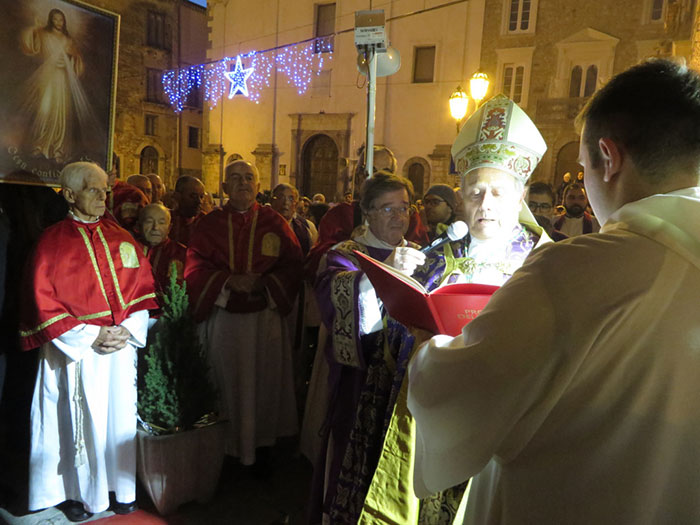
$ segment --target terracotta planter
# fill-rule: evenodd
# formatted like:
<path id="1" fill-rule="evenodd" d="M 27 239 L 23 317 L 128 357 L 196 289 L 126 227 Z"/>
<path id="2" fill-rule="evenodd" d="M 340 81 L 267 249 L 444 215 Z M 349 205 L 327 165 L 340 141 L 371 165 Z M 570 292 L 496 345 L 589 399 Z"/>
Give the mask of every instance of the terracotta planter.
<path id="1" fill-rule="evenodd" d="M 162 515 L 175 511 L 180 504 L 193 501 L 204 503 L 210 500 L 214 495 L 222 466 L 224 454 L 224 438 L 225 424 L 219 423 L 210 426 L 170 435 L 156 436 L 150 435 L 142 430 L 138 430 L 138 476 L 145 487 L 158 512 Z"/>

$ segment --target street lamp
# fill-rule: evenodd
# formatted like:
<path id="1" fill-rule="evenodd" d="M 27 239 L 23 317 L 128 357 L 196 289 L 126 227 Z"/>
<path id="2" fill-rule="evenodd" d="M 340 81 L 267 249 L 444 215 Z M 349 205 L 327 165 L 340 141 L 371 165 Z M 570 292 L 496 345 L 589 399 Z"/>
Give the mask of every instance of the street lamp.
<path id="1" fill-rule="evenodd" d="M 458 87 L 451 95 L 449 99 L 449 104 L 451 116 L 456 120 L 457 132 L 459 134 L 460 123 L 466 114 L 467 112 L 469 101 L 468 95 L 462 90 L 461 86 Z"/>
<path id="2" fill-rule="evenodd" d="M 482 71 L 478 70 L 471 78 L 469 82 L 470 84 L 470 92 L 472 97 L 475 101 L 478 108 L 481 101 L 485 97 L 489 87 L 489 79 L 487 75 Z"/>

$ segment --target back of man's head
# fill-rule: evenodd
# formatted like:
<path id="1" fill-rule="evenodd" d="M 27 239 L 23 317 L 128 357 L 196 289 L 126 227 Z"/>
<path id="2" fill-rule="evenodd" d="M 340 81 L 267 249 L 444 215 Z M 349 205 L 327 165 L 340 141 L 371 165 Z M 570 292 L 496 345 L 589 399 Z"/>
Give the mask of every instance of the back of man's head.
<path id="1" fill-rule="evenodd" d="M 650 59 L 616 76 L 592 97 L 577 118 L 577 126 L 583 129 L 583 139 L 591 158 L 592 167 L 599 168 L 602 160 L 598 146 L 599 138 L 609 138 L 619 144 L 632 160 L 640 175 L 652 182 L 663 181 L 669 174 L 685 171 L 697 172 L 700 167 L 700 75 L 684 66 L 665 59 Z"/>

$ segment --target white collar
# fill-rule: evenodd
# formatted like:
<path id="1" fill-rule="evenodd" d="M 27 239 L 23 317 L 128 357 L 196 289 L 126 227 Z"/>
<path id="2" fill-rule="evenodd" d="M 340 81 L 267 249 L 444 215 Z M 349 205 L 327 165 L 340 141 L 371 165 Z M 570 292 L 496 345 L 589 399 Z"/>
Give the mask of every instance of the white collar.
<path id="1" fill-rule="evenodd" d="M 69 213 L 73 219 L 79 222 L 87 224 L 92 224 L 96 223 L 100 221 L 100 217 L 93 221 L 90 221 L 84 220 L 80 218 L 71 210 L 69 210 Z"/>

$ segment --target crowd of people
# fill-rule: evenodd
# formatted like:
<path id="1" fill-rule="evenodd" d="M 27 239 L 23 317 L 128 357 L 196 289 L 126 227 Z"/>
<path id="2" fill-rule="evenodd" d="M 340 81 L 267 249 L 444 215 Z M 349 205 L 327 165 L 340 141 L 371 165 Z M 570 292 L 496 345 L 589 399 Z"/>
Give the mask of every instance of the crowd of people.
<path id="1" fill-rule="evenodd" d="M 310 524 L 593 523 L 693 523 L 700 517 L 696 480 L 700 418 L 695 392 L 700 345 L 693 306 L 700 287 L 700 187 L 700 76 L 667 60 L 652 60 L 619 74 L 591 98 L 579 117 L 581 177 L 558 188 L 530 178 L 548 146 L 535 125 L 519 106 L 502 94 L 489 99 L 466 121 L 451 150 L 461 185 L 434 184 L 418 197 L 410 181 L 388 168 L 376 170 L 359 188 L 328 204 L 323 194 L 304 197 L 289 183 L 261 192 L 258 168 L 242 159 L 225 166 L 223 190 L 228 200 L 218 207 L 197 177 L 181 176 L 169 192 L 157 175 L 131 175 L 124 183 L 92 162 L 67 164 L 60 177 L 67 215 L 42 231 L 29 259 L 18 331 L 23 349 L 40 349 L 30 417 L 29 510 L 59 505 L 71 521 L 82 521 L 108 508 L 121 515 L 135 511 L 136 353 L 146 345 L 173 270 L 187 286 L 191 309 L 219 395 L 219 415 L 226 423 L 225 454 L 261 477 L 273 468 L 270 451 L 280 437 L 299 435 L 299 450 L 314 465 L 307 512 Z M 391 318 L 356 254 L 363 253 L 415 279 L 430 292 L 448 284 L 473 283 L 500 286 L 483 312 L 454 337 L 428 333 Z M 467 235 L 427 250 L 456 220 L 466 223 Z"/>

